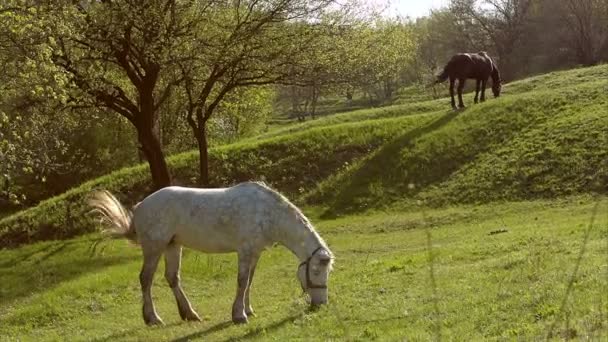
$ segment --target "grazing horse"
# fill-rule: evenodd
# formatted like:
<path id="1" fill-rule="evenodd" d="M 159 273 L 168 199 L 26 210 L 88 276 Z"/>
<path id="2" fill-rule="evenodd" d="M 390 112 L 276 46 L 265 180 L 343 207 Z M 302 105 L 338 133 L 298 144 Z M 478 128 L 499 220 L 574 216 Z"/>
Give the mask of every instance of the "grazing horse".
<path id="1" fill-rule="evenodd" d="M 495 97 L 499 97 L 501 90 L 501 80 L 499 71 L 496 65 L 488 55 L 483 51 L 478 53 L 460 53 L 453 56 L 447 64 L 441 74 L 437 76 L 436 83 L 441 83 L 449 78 L 450 82 L 450 86 L 451 106 L 456 109 L 454 94 L 454 85 L 457 78 L 458 82 L 458 93 L 459 107 L 464 108 L 462 97 L 462 91 L 464 87 L 466 79 L 474 79 L 477 81 L 474 102 L 478 103 L 480 88 L 481 85 L 481 102 L 485 102 L 485 91 L 488 78 L 491 77 L 493 82 L 492 86 L 492 90 Z"/>
<path id="2" fill-rule="evenodd" d="M 140 274 L 140 280 L 143 297 L 143 318 L 147 325 L 164 324 L 155 309 L 150 292 L 154 274 L 161 255 L 165 254 L 165 276 L 175 296 L 180 316 L 184 320 L 200 321 L 180 285 L 180 267 L 182 246 L 210 253 L 238 252 L 237 292 L 232 308 L 232 319 L 234 323 L 247 323 L 249 316 L 253 315 L 249 294 L 256 265 L 263 250 L 276 243 L 282 244 L 296 255 L 300 261 L 297 271 L 297 275 L 304 291 L 308 294 L 312 305 L 326 304 L 328 300 L 327 283 L 333 260 L 333 254 L 302 212 L 282 195 L 262 183 L 246 182 L 229 188 L 211 189 L 200 189 L 171 186 L 158 190 L 136 205 L 132 212 L 126 210 L 112 194 L 106 191 L 100 191 L 93 194 L 88 203 L 102 215 L 102 220 L 110 224 L 109 233 L 117 237 L 124 237 L 140 245 L 143 253 L 143 267 Z"/>

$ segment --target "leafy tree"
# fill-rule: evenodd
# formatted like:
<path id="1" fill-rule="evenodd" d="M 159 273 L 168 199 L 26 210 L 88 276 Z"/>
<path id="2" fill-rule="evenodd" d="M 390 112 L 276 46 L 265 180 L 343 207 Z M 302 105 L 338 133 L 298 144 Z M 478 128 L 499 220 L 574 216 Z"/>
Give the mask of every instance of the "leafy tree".
<path id="1" fill-rule="evenodd" d="M 264 130 L 273 113 L 273 100 L 275 96 L 275 91 L 271 86 L 264 87 L 247 87 L 239 88 L 228 94 L 218 109 L 216 116 L 211 119 L 210 135 L 212 139 L 219 141 L 228 142 L 234 141 L 239 138 L 251 136 Z"/>
<path id="2" fill-rule="evenodd" d="M 74 127 L 74 121 L 59 119 L 59 108 L 66 99 L 66 93 L 61 89 L 66 81 L 60 76 L 48 77 L 55 74 L 51 66 L 37 63 L 49 56 L 50 50 L 39 45 L 44 35 L 43 27 L 31 24 L 30 19 L 36 13 L 35 9 L 16 1 L 5 1 L 0 8 L 0 63 L 3 67 L 3 71 L 0 75 L 0 196 L 2 200 L 2 206 L 19 205 L 32 200 L 25 195 L 31 192 L 27 188 L 44 186 L 50 174 L 61 172 L 68 167 L 67 163 L 57 161 L 57 156 L 65 155 L 68 149 L 62 133 Z"/>
<path id="3" fill-rule="evenodd" d="M 208 158 L 208 124 L 215 111 L 227 95 L 238 88 L 281 83 L 310 49 L 310 44 L 324 32 L 323 17 L 325 12 L 333 10 L 329 6 L 335 2 L 331 0 L 292 0 L 254 1 L 231 2 L 214 8 L 213 15 L 208 16 L 203 26 L 193 30 L 196 34 L 192 41 L 201 42 L 200 48 L 190 48 L 180 53 L 185 61 L 181 63 L 182 87 L 187 99 L 187 120 L 198 143 L 200 184 L 205 187 L 209 181 Z M 341 20 L 343 16 L 336 16 L 332 23 Z"/>
<path id="4" fill-rule="evenodd" d="M 347 50 L 349 56 L 341 63 L 343 76 L 348 83 L 365 91 L 371 97 L 375 97 L 378 102 L 389 100 L 397 87 L 401 85 L 401 77 L 412 61 L 416 49 L 414 35 L 407 22 L 381 19 L 351 31 L 351 36 L 343 40 L 350 45 Z"/>
<path id="5" fill-rule="evenodd" d="M 44 13 L 51 31 L 53 53 L 52 60 L 70 79 L 80 91 L 79 97 L 72 98 L 75 102 L 108 109 L 122 115 L 135 127 L 142 152 L 148 162 L 155 187 L 159 188 L 171 184 L 171 179 L 160 140 L 159 111 L 171 95 L 173 88 L 182 81 L 177 70 L 182 57 L 177 54 L 183 44 L 187 44 L 192 38 L 190 27 L 197 21 L 194 17 L 209 10 L 209 3 L 150 0 L 145 2 L 135 1 L 82 1 L 75 5 L 70 2 L 49 6 Z"/>
<path id="6" fill-rule="evenodd" d="M 89 114 L 81 116 L 81 120 L 90 122 L 87 132 L 96 136 L 94 121 L 100 122 L 107 113 L 116 112 L 135 128 L 141 154 L 148 162 L 155 187 L 170 185 L 171 177 L 165 161 L 163 144 L 171 144 L 178 150 L 192 145 L 175 143 L 184 130 L 177 119 L 184 114 L 198 143 L 201 157 L 201 184 L 207 184 L 207 123 L 226 97 L 237 88 L 275 83 L 281 80 L 289 66 L 293 66 L 308 48 L 308 44 L 318 35 L 322 14 L 330 10 L 331 0 L 288 0 L 227 2 L 214 0 L 188 1 L 155 0 L 147 1 L 59 1 L 47 2 L 14 0 L 3 3 L 2 14 L 11 17 L 12 23 L 6 32 L 20 31 L 8 41 L 29 68 L 17 67 L 21 82 L 35 84 L 63 107 Z M 242 112 L 228 121 L 238 124 L 240 133 L 244 133 Z M 225 108 L 238 103 L 234 98 Z"/>
<path id="7" fill-rule="evenodd" d="M 352 100 L 352 91 L 359 90 L 368 95 L 370 102 L 378 103 L 390 100 L 395 89 L 403 83 L 403 76 L 412 62 L 415 49 L 414 36 L 410 26 L 404 21 L 381 19 L 375 19 L 374 21 L 364 20 L 351 21 L 349 24 L 331 28 L 323 37 L 315 40 L 310 53 L 301 60 L 303 68 L 292 72 L 288 78 L 291 86 L 282 92 L 284 98 L 287 98 L 293 115 L 303 120 L 307 112 L 314 118 L 319 100 L 322 95 L 339 93 L 346 94 L 348 100 Z"/>
<path id="8" fill-rule="evenodd" d="M 283 91 L 289 101 L 291 116 L 303 122 L 308 114 L 314 119 L 317 111 L 318 102 L 321 94 L 344 82 L 344 76 L 340 66 L 346 47 L 343 43 L 348 30 L 344 25 L 324 25 L 316 28 L 321 32 L 314 40 L 309 41 L 307 51 L 298 58 L 297 65 L 291 65 L 283 82 L 286 86 Z"/>

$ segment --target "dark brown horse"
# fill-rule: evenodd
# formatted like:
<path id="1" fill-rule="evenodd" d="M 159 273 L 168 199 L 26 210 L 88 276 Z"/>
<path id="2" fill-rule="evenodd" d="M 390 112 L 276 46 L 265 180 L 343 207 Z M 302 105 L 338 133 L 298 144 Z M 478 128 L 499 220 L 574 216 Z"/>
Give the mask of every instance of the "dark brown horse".
<path id="1" fill-rule="evenodd" d="M 454 94 L 454 85 L 456 80 L 458 80 L 458 93 L 459 107 L 464 108 L 462 97 L 462 91 L 464 87 L 466 79 L 474 79 L 477 81 L 474 102 L 478 103 L 480 89 L 481 87 L 481 102 L 485 102 L 485 90 L 488 79 L 492 76 L 492 90 L 495 97 L 499 97 L 501 90 L 501 82 L 499 70 L 490 57 L 483 51 L 478 53 L 461 53 L 454 55 L 446 65 L 442 73 L 438 75 L 436 83 L 441 83 L 449 78 L 450 82 L 450 91 L 452 108 L 456 109 Z"/>

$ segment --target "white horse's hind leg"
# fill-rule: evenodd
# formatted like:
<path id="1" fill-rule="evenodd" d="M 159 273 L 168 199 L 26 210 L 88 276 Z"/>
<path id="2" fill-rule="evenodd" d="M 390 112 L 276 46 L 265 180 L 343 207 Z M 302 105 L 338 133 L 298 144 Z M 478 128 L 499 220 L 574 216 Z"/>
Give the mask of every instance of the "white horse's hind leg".
<path id="1" fill-rule="evenodd" d="M 143 248 L 144 262 L 140 275 L 140 281 L 143 297 L 143 316 L 144 320 L 147 325 L 159 325 L 164 323 L 157 314 L 152 299 L 151 290 L 153 279 L 159 260 L 162 254 L 162 251 L 155 251 L 153 252 L 144 250 Z"/>
<path id="2" fill-rule="evenodd" d="M 180 283 L 180 270 L 182 246 L 172 242 L 167 248 L 165 252 L 165 277 L 169 285 L 173 292 L 176 299 L 179 312 L 180 315 L 183 320 L 194 321 L 200 321 L 200 318 L 196 312 L 192 308 L 190 303 L 182 289 Z"/>
<path id="3" fill-rule="evenodd" d="M 249 253 L 243 253 L 239 252 L 238 257 L 238 264 L 237 287 L 236 297 L 232 309 L 232 319 L 234 323 L 240 324 L 248 322 L 247 315 L 245 312 L 245 304 L 244 306 L 245 293 L 248 286 L 249 277 L 252 258 Z"/>
<path id="4" fill-rule="evenodd" d="M 258 254 L 253 257 L 251 263 L 249 272 L 249 276 L 248 283 L 245 294 L 245 312 L 247 316 L 254 316 L 254 312 L 252 307 L 250 303 L 250 291 L 252 284 L 253 278 L 258 261 L 259 261 L 260 255 Z"/>

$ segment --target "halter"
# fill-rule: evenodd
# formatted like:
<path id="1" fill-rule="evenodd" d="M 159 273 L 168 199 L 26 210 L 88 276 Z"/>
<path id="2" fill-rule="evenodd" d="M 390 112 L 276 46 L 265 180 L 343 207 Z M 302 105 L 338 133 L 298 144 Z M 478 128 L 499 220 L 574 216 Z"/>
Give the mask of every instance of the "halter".
<path id="1" fill-rule="evenodd" d="M 310 257 L 307 258 L 307 260 L 299 264 L 298 269 L 304 265 L 306 265 L 306 288 L 313 289 L 327 289 L 327 285 L 321 285 L 312 283 L 310 279 L 309 272 L 309 263 L 311 259 L 315 254 L 317 252 L 322 249 L 324 249 L 324 247 L 318 247 L 317 249 L 312 252 Z M 303 288 L 304 292 L 307 289 Z"/>

